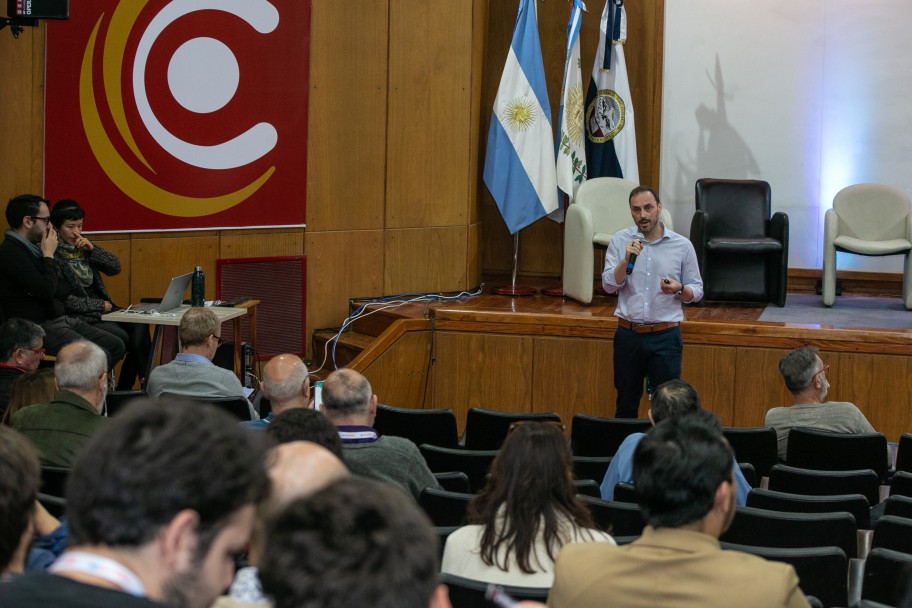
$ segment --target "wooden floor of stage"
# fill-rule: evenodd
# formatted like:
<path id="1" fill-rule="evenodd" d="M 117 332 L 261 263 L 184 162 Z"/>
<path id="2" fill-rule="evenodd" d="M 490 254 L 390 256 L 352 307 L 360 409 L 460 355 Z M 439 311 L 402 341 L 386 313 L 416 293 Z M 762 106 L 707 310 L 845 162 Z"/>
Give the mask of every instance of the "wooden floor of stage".
<path id="1" fill-rule="evenodd" d="M 351 363 L 351 367 L 366 374 L 383 402 L 406 407 L 453 408 L 461 425 L 469 406 L 514 411 L 557 411 L 567 421 L 576 413 L 613 416 L 613 339 L 616 328 L 616 297 L 598 293 L 587 306 L 567 298 L 542 295 L 542 290 L 557 286 L 557 280 L 525 277 L 519 282 L 538 290 L 537 295 L 518 297 L 495 295 L 491 291 L 510 280 L 488 279 L 481 295 L 454 300 L 408 304 L 383 312 L 398 321 Z M 817 346 L 824 361 L 831 366 L 829 399 L 856 403 L 872 424 L 892 441 L 912 429 L 912 330 L 842 328 L 828 325 L 760 322 L 765 305 L 709 302 L 701 306 L 685 306 L 683 378 L 698 388 L 705 405 L 729 426 L 761 426 L 767 409 L 792 403 L 778 372 L 778 360 L 791 349 L 805 345 Z M 648 404 L 644 401 L 639 415 L 645 417 Z"/>

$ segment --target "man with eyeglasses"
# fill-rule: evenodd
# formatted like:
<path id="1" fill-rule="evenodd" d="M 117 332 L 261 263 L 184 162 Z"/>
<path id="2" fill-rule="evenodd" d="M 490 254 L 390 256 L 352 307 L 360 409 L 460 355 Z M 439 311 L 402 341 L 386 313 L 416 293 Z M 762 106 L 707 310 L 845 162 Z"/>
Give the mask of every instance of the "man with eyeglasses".
<path id="1" fill-rule="evenodd" d="M 0 416 L 6 411 L 11 395 L 13 386 L 18 378 L 29 371 L 37 369 L 45 355 L 44 342 L 45 332 L 41 327 L 30 321 L 24 319 L 12 318 L 0 325 Z"/>
<path id="2" fill-rule="evenodd" d="M 125 345 L 120 338 L 74 317 L 65 316 L 61 298 L 66 296 L 64 282 L 59 282 L 54 256 L 58 243 L 57 233 L 51 225 L 48 201 L 36 195 L 24 194 L 12 198 L 7 205 L 5 216 L 10 227 L 0 247 L 0 305 L 6 318 L 22 318 L 41 325 L 45 332 L 44 347 L 49 355 L 56 355 L 63 346 L 77 340 L 84 339 L 94 342 L 106 352 L 109 370 L 125 353 Z"/>
<path id="3" fill-rule="evenodd" d="M 181 346 L 181 351 L 172 362 L 154 368 L 150 374 L 147 385 L 147 391 L 151 397 L 158 398 L 163 394 L 178 395 L 191 399 L 246 397 L 241 383 L 232 371 L 217 366 L 213 363 L 218 347 L 225 341 L 220 337 L 221 323 L 216 315 L 209 308 L 197 307 L 188 310 L 181 318 L 178 333 Z M 248 405 L 252 421 L 260 418 L 257 413 L 248 400 Z"/>
<path id="4" fill-rule="evenodd" d="M 836 433 L 867 433 L 876 432 L 862 412 L 853 403 L 825 401 L 829 387 L 828 375 L 830 366 L 823 363 L 815 347 L 806 346 L 794 350 L 782 357 L 779 363 L 779 369 L 787 387 L 793 396 L 794 404 L 788 407 L 778 407 L 770 409 L 766 414 L 765 425 L 774 428 L 777 433 L 779 458 L 784 461 L 786 457 L 789 429 L 797 427 L 808 427 Z"/>

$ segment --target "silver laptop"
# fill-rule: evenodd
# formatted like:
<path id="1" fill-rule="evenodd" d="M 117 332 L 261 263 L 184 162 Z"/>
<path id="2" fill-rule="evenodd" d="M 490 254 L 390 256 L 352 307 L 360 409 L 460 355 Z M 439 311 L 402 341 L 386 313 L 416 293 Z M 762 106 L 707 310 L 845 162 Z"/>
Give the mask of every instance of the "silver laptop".
<path id="1" fill-rule="evenodd" d="M 164 296 L 160 303 L 148 303 L 138 304 L 130 306 L 129 310 L 141 313 L 151 314 L 168 312 L 182 305 L 183 297 L 191 281 L 193 273 L 191 272 L 186 274 L 172 278 Z"/>

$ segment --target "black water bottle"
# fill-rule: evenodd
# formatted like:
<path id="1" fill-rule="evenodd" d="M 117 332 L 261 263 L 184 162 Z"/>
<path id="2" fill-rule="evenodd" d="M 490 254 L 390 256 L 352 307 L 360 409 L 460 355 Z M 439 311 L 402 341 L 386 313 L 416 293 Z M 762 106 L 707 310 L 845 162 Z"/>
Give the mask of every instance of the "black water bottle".
<path id="1" fill-rule="evenodd" d="M 196 266 L 192 277 L 191 296 L 191 305 L 194 307 L 200 307 L 204 306 L 205 280 L 205 276 L 201 266 Z"/>

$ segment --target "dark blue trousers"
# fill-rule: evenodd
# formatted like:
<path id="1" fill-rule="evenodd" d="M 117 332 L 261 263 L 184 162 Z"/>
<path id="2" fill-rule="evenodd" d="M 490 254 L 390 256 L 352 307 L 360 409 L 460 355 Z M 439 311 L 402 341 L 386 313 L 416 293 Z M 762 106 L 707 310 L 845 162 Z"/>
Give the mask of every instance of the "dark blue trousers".
<path id="1" fill-rule="evenodd" d="M 651 387 L 655 388 L 666 381 L 679 378 L 681 373 L 683 343 L 679 326 L 654 333 L 638 333 L 619 326 L 614 336 L 614 380 L 617 396 L 615 416 L 619 418 L 636 418 L 646 376 L 648 375 Z"/>

